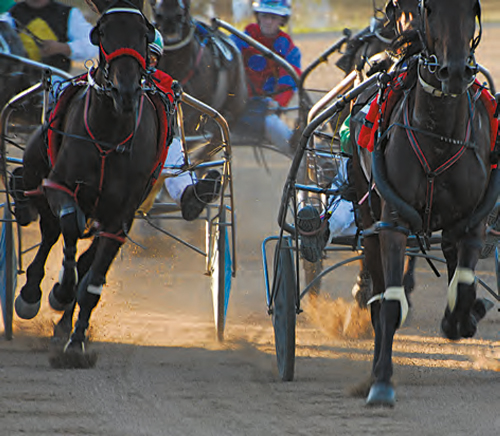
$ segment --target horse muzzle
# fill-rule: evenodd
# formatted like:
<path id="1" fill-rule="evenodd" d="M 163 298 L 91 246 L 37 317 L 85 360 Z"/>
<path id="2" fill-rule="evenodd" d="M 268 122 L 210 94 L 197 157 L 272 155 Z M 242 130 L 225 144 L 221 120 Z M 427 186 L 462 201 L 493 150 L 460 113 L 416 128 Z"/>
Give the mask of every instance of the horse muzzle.
<path id="1" fill-rule="evenodd" d="M 454 65 L 450 64 L 441 66 L 436 72 L 436 76 L 441 83 L 442 92 L 448 95 L 461 95 L 467 91 L 474 81 L 478 70 L 477 64 L 468 63 L 470 64 L 466 64 Z"/>
<path id="2" fill-rule="evenodd" d="M 141 92 L 141 87 L 139 86 L 132 88 L 128 89 L 124 89 L 120 87 L 112 86 L 110 92 L 114 107 L 116 111 L 120 114 L 130 114 L 136 112 L 138 108 L 140 100 Z"/>

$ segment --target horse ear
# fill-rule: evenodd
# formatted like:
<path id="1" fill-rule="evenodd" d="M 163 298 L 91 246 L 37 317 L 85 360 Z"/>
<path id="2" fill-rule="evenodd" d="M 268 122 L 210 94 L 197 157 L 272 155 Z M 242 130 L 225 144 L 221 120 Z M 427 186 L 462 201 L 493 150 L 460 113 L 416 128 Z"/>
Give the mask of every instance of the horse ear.
<path id="1" fill-rule="evenodd" d="M 394 22 L 396 13 L 396 5 L 394 1 L 395 0 L 390 0 L 387 4 L 386 6 L 385 13 L 387 17 L 390 22 Z"/>
<path id="2" fill-rule="evenodd" d="M 96 27 L 93 27 L 90 33 L 90 40 L 91 44 L 96 45 L 94 46 L 99 46 L 100 42 L 100 38 L 98 26 L 94 26 Z"/>
<path id="3" fill-rule="evenodd" d="M 92 11 L 100 15 L 111 3 L 109 1 L 105 0 L 85 0 L 86 4 L 89 6 Z"/>
<path id="4" fill-rule="evenodd" d="M 138 9 L 142 12 L 144 9 L 144 0 L 130 0 L 127 2 L 132 4 Z"/>
<path id="5" fill-rule="evenodd" d="M 155 41 L 155 39 L 156 33 L 155 35 L 156 30 L 154 26 L 148 21 L 147 23 L 148 29 L 147 36 L 146 34 L 147 43 L 149 44 Z"/>

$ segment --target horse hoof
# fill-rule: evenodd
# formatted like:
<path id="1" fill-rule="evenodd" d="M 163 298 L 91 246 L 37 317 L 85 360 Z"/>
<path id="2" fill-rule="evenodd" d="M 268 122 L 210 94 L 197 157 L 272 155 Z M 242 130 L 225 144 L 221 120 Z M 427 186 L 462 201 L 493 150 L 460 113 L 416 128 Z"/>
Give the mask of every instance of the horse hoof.
<path id="1" fill-rule="evenodd" d="M 371 388 L 366 401 L 366 406 L 373 406 L 394 407 L 395 403 L 395 391 L 390 383 L 376 382 Z"/>
<path id="2" fill-rule="evenodd" d="M 457 328 L 456 324 L 451 324 L 445 316 L 442 320 L 441 325 L 441 329 L 444 335 L 447 339 L 455 341 L 460 339 L 460 335 Z"/>
<path id="3" fill-rule="evenodd" d="M 54 347 L 54 349 L 49 357 L 49 361 L 52 368 L 63 369 L 86 369 L 94 367 L 97 361 L 97 353 L 86 351 L 84 342 L 80 341 L 74 341 L 70 338 L 64 347 L 58 348 Z"/>
<path id="4" fill-rule="evenodd" d="M 472 338 L 475 334 L 477 330 L 477 320 L 472 313 L 469 316 L 468 322 L 461 323 L 460 326 L 460 336 L 463 338 Z"/>
<path id="5" fill-rule="evenodd" d="M 358 275 L 356 282 L 353 287 L 351 292 L 358 305 L 360 309 L 365 309 L 369 306 L 367 304 L 372 295 L 372 283 L 370 275 L 366 271 L 361 271 Z"/>
<path id="6" fill-rule="evenodd" d="M 20 294 L 15 301 L 15 311 L 19 318 L 27 320 L 34 318 L 38 314 L 40 307 L 40 300 L 35 303 L 28 303 L 24 300 Z"/>
<path id="7" fill-rule="evenodd" d="M 484 318 L 488 311 L 494 307 L 494 303 L 490 300 L 485 298 L 477 298 L 475 301 L 471 310 L 471 316 L 475 318 L 476 323 L 480 321 L 483 317 Z"/>
<path id="8" fill-rule="evenodd" d="M 73 303 L 72 301 L 66 304 L 62 303 L 56 298 L 54 294 L 60 285 L 57 283 L 53 288 L 49 295 L 49 303 L 52 309 L 56 310 L 57 311 L 64 311 L 71 307 Z"/>
<path id="9" fill-rule="evenodd" d="M 63 324 L 59 323 L 54 325 L 53 333 L 53 337 L 51 338 L 51 342 L 58 344 L 61 343 L 66 344 L 68 340 L 70 337 L 72 329 L 71 326 L 66 326 Z"/>

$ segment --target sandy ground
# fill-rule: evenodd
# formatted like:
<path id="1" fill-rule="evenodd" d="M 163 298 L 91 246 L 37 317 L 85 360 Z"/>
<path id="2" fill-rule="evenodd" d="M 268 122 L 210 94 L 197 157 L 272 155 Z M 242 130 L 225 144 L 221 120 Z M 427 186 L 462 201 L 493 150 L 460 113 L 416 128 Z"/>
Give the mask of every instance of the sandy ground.
<path id="1" fill-rule="evenodd" d="M 239 147 L 234 153 L 235 183 L 239 266 L 230 298 L 225 343 L 215 342 L 208 277 L 204 276 L 204 259 L 178 243 L 156 233 L 139 221 L 132 235 L 147 251 L 128 243 L 113 264 L 102 299 L 92 318 L 91 347 L 99 356 L 96 368 L 85 370 L 51 369 L 48 359 L 49 335 L 56 316 L 45 301 L 59 270 L 59 253 L 53 252 L 48 265 L 41 313 L 32 321 L 15 320 L 13 341 L 0 340 L 0 435 L 204 436 L 209 435 L 390 435 L 491 436 L 500 433 L 498 406 L 500 387 L 500 316 L 496 306 L 480 325 L 476 338 L 453 344 L 439 336 L 439 324 L 445 305 L 446 279 L 435 277 L 423 260 L 417 267 L 418 283 L 409 320 L 397 334 L 394 347 L 394 376 L 398 399 L 395 409 L 364 408 L 364 399 L 352 395 L 352 388 L 369 376 L 373 343 L 366 313 L 351 308 L 350 292 L 356 273 L 356 265 L 344 267 L 324 280 L 325 300 L 316 313 L 305 305 L 305 312 L 298 317 L 296 373 L 295 381 L 283 384 L 277 377 L 272 326 L 266 309 L 260 245 L 264 238 L 277 233 L 276 215 L 289 162 L 285 157 L 266 153 L 270 173 L 256 164 L 251 149 Z M 478 57 L 500 83 L 498 52 L 499 28 L 486 26 Z M 333 42 L 331 35 L 299 38 L 305 65 Z M 203 246 L 204 230 L 201 223 L 173 222 L 175 233 Z M 331 63 L 313 78 L 314 87 L 334 85 L 340 76 Z M 492 286 L 496 281 L 492 260 L 478 264 L 478 275 Z M 27 240 L 38 232 L 34 226 L 25 233 Z M 328 264 L 353 253 L 328 257 Z M 351 313 L 351 325 L 345 319 Z"/>

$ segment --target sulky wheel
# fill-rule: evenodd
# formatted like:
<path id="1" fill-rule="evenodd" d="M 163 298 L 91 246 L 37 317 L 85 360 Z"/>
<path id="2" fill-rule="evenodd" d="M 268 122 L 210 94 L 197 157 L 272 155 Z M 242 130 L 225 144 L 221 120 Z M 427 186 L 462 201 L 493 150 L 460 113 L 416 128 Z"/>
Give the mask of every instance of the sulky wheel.
<path id="1" fill-rule="evenodd" d="M 291 248 L 292 246 L 290 238 L 283 238 L 280 251 L 277 244 L 274 259 L 274 269 L 276 277 L 273 283 L 274 288 L 272 292 L 274 296 L 274 305 L 272 313 L 278 369 L 280 377 L 283 381 L 292 381 L 294 376 L 295 351 L 296 305 L 297 292 L 296 278 L 294 264 L 294 259 Z"/>
<path id="2" fill-rule="evenodd" d="M 13 216 L 8 206 L 4 202 L 3 209 L 3 219 L 1 223 L 0 238 L 0 294 L 1 298 L 3 319 L 6 339 L 11 340 L 13 331 L 12 329 L 13 321 L 13 303 L 17 277 L 15 248 L 13 230 Z"/>
<path id="3" fill-rule="evenodd" d="M 226 210 L 223 206 L 219 215 L 209 224 L 210 228 L 210 238 L 213 244 L 212 257 L 210 261 L 211 269 L 211 286 L 213 302 L 214 319 L 217 337 L 218 341 L 223 341 L 224 337 L 224 332 L 227 310 L 231 287 L 232 267 L 231 262 L 231 254 L 227 227 L 225 226 L 226 222 Z"/>

